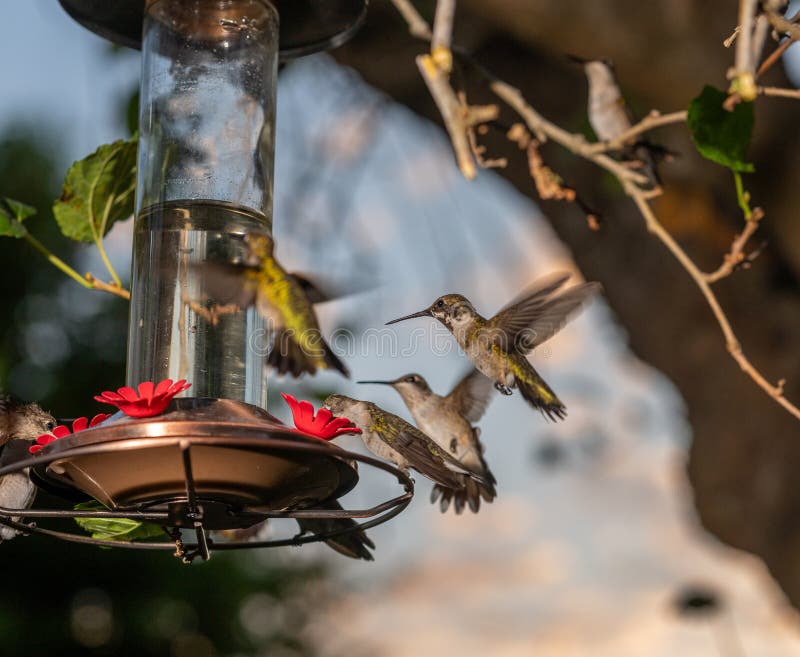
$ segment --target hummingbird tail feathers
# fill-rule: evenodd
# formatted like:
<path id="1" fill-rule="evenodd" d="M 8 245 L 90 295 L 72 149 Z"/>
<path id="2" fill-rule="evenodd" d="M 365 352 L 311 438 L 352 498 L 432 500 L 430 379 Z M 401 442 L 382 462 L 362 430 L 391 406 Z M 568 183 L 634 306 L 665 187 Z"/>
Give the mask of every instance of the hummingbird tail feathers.
<path id="1" fill-rule="evenodd" d="M 435 504 L 438 500 L 441 512 L 445 513 L 449 508 L 452 501 L 455 514 L 461 514 L 467 505 L 474 514 L 480 510 L 481 498 L 487 503 L 491 503 L 496 498 L 495 479 L 487 470 L 488 479 L 483 482 L 478 482 L 465 475 L 463 477 L 463 488 L 457 489 L 448 488 L 438 485 L 434 486 L 431 493 L 431 503 Z"/>
<path id="2" fill-rule="evenodd" d="M 369 549 L 375 549 L 375 545 L 362 529 L 354 529 L 359 525 L 352 519 L 319 520 L 313 519 L 298 519 L 298 523 L 302 532 L 308 532 L 318 535 L 354 527 L 353 531 L 324 539 L 325 543 L 331 548 L 342 555 L 355 559 L 360 559 L 373 562 L 374 558 Z M 338 506 L 330 508 L 342 508 Z"/>
<path id="3" fill-rule="evenodd" d="M 567 415 L 565 406 L 547 386 L 543 381 L 540 383 L 523 381 L 518 376 L 516 379 L 516 385 L 523 397 L 530 405 L 538 410 L 548 419 L 552 421 L 563 420 Z"/>
<path id="4" fill-rule="evenodd" d="M 374 544 L 366 535 L 363 531 L 357 531 L 350 534 L 343 535 L 328 539 L 324 542 L 330 547 L 337 552 L 348 557 L 373 562 L 374 558 L 370 550 L 375 548 Z"/>
<path id="5" fill-rule="evenodd" d="M 305 373 L 314 374 L 323 363 L 325 368 L 336 369 L 345 376 L 349 378 L 349 372 L 346 367 L 331 350 L 329 346 L 323 342 L 322 346 L 324 353 L 321 359 L 317 356 L 307 354 L 287 330 L 277 335 L 273 346 L 269 353 L 267 362 L 269 366 L 278 371 L 281 375 L 289 373 L 296 379 Z"/>
<path id="6" fill-rule="evenodd" d="M 350 374 L 348 369 L 332 351 L 328 345 L 326 345 L 325 361 L 329 369 L 335 369 L 348 379 Z"/>

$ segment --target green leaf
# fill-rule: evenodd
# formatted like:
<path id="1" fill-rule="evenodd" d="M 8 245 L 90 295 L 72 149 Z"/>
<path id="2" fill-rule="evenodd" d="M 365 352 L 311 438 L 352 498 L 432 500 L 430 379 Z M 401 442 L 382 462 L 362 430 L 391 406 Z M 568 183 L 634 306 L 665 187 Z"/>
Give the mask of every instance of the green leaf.
<path id="1" fill-rule="evenodd" d="M 694 144 L 700 153 L 706 158 L 738 172 L 751 172 L 755 170 L 753 164 L 746 161 L 746 153 L 752 134 L 754 122 L 753 104 L 749 102 L 741 102 L 735 105 L 733 111 L 728 111 L 722 106 L 727 97 L 725 92 L 706 85 L 700 95 L 691 101 L 688 110 L 688 124 Z"/>
<path id="2" fill-rule="evenodd" d="M 99 243 L 115 222 L 126 219 L 133 214 L 136 176 L 137 139 L 121 140 L 100 147 L 92 154 L 74 163 L 68 171 L 63 185 L 61 197 L 54 203 L 53 211 L 62 233 L 69 238 L 78 241 Z"/>
<path id="3" fill-rule="evenodd" d="M 0 201 L 0 236 L 4 236 L 18 238 L 24 237 L 27 231 L 22 224 L 23 221 L 36 213 L 36 209 L 31 206 L 9 198 L 3 197 Z"/>
<path id="4" fill-rule="evenodd" d="M 163 529 L 156 525 L 123 518 L 75 518 L 75 522 L 95 539 L 118 541 L 129 541 L 139 539 L 145 539 L 163 535 Z M 94 500 L 75 505 L 74 510 L 108 510 L 105 506 Z"/>

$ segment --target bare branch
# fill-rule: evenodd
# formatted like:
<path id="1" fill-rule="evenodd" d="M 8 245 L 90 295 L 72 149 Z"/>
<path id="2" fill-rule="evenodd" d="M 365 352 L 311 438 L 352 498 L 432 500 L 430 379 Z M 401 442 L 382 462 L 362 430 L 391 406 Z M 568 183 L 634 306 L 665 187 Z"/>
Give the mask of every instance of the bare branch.
<path id="1" fill-rule="evenodd" d="M 722 263 L 718 269 L 712 272 L 704 274 L 705 281 L 712 284 L 730 275 L 740 268 L 748 268 L 750 264 L 760 253 L 760 248 L 748 254 L 744 254 L 744 249 L 750 239 L 758 229 L 759 221 L 763 218 L 764 214 L 760 208 L 755 208 L 750 219 L 745 222 L 745 229 L 733 241 L 730 249 L 725 255 Z"/>
<path id="2" fill-rule="evenodd" d="M 416 63 L 441 114 L 450 137 L 455 153 L 458 166 L 463 176 L 469 180 L 475 179 L 476 169 L 467 133 L 468 128 L 484 122 L 496 119 L 500 110 L 496 105 L 477 107 L 463 107 L 449 83 L 447 74 L 438 67 L 431 55 L 417 55 Z"/>
<path id="3" fill-rule="evenodd" d="M 433 36 L 429 25 L 409 0 L 391 0 L 392 3 L 404 19 L 408 25 L 410 34 L 415 37 L 425 40 L 430 40 Z"/>
<path id="4" fill-rule="evenodd" d="M 434 20 L 433 33 L 431 39 L 431 55 L 439 68 L 448 74 L 452 71 L 452 54 L 451 49 L 452 35 L 455 12 L 456 0 L 438 0 Z"/>
<path id="5" fill-rule="evenodd" d="M 101 291 L 107 292 L 130 301 L 130 292 L 126 289 L 122 287 L 115 282 L 107 283 L 97 278 L 92 274 L 87 272 L 84 276 L 85 280 L 89 282 L 94 289 Z"/>
<path id="6" fill-rule="evenodd" d="M 682 123 L 686 121 L 688 112 L 684 110 L 677 111 L 663 115 L 659 110 L 652 110 L 648 115 L 623 133 L 613 140 L 604 142 L 599 142 L 590 146 L 588 151 L 597 153 L 609 151 L 620 150 L 631 142 L 632 138 L 656 128 L 675 123 Z"/>
<path id="7" fill-rule="evenodd" d="M 518 89 L 497 79 L 490 85 L 493 92 L 519 114 L 529 128 L 541 143 L 549 138 L 576 154 L 594 162 L 614 175 L 622 181 L 627 181 L 639 184 L 645 184 L 649 182 L 647 177 L 601 153 L 593 153 L 592 145 L 588 143 L 582 135 L 574 135 L 544 119 L 534 108 L 527 103 Z"/>
<path id="8" fill-rule="evenodd" d="M 788 48 L 790 46 L 795 42 L 794 38 L 790 37 L 782 41 L 779 45 L 762 63 L 756 73 L 756 79 L 762 75 L 774 65 Z"/>
<path id="9" fill-rule="evenodd" d="M 767 96 L 780 97 L 794 99 L 800 99 L 800 89 L 790 89 L 774 87 L 758 87 L 757 89 L 759 94 Z"/>
<path id="10" fill-rule="evenodd" d="M 729 72 L 728 77 L 731 81 L 730 95 L 736 94 L 741 100 L 748 101 L 754 100 L 756 96 L 755 81 L 755 65 L 753 43 L 754 18 L 758 5 L 758 0 L 740 0 L 739 7 L 739 21 L 740 29 L 738 38 L 736 42 L 735 59 L 734 67 Z"/>
<path id="11" fill-rule="evenodd" d="M 750 362 L 745 355 L 727 317 L 704 275 L 657 219 L 641 190 L 626 182 L 626 192 L 634 201 L 645 220 L 649 230 L 661 240 L 692 278 L 704 296 L 718 323 L 725 339 L 728 352 L 750 378 L 779 404 L 795 417 L 800 420 L 800 410 L 783 396 L 783 389 L 785 380 L 781 379 L 776 385 L 771 384 Z"/>

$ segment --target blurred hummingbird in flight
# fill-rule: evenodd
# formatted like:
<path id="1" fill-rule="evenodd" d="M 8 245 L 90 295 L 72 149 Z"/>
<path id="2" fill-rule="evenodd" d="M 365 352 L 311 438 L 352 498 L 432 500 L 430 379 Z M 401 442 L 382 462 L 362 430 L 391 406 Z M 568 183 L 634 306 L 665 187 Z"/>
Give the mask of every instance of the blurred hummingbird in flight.
<path id="1" fill-rule="evenodd" d="M 489 404 L 493 389 L 493 381 L 474 369 L 463 377 L 450 393 L 444 397 L 435 394 L 420 374 L 409 374 L 390 381 L 359 381 L 359 383 L 390 385 L 399 393 L 420 429 L 468 470 L 485 478 L 485 483 L 481 483 L 464 475 L 459 475 L 464 487 L 456 490 L 436 485 L 432 489 L 431 502 L 436 502 L 439 498 L 441 511 L 446 512 L 452 500 L 456 513 L 461 513 L 467 503 L 473 512 L 479 512 L 481 497 L 490 504 L 496 496 L 495 480 L 483 456 L 484 449 L 479 439 L 481 429 L 471 426 L 481 418 Z"/>
<path id="2" fill-rule="evenodd" d="M 24 403 L 12 397 L 0 396 L 0 467 L 5 467 L 16 461 L 29 457 L 28 448 L 37 437 L 52 430 L 56 424 L 56 420 L 36 403 Z M 32 506 L 37 489 L 29 477 L 29 470 L 27 469 L 0 476 L 0 507 L 14 509 L 26 509 Z M 13 538 L 19 534 L 19 530 L 0 524 L 0 542 Z M 13 517 L 12 520 L 19 521 L 20 517 Z"/>
<path id="3" fill-rule="evenodd" d="M 589 86 L 588 103 L 588 119 L 594 131 L 600 141 L 611 141 L 619 137 L 632 127 L 635 121 L 632 112 L 626 103 L 619 86 L 612 62 L 604 59 L 585 59 L 570 55 L 571 59 L 581 64 L 587 77 Z M 660 185 L 655 159 L 653 155 L 654 146 L 642 140 L 637 141 L 634 136 L 621 153 L 623 160 L 640 163 L 640 171 L 650 179 L 650 184 L 654 187 Z"/>
<path id="4" fill-rule="evenodd" d="M 282 374 L 289 372 L 296 378 L 307 372 L 313 374 L 319 369 L 336 369 L 345 376 L 350 376 L 347 368 L 333 352 L 322 336 L 313 305 L 328 300 L 327 296 L 307 278 L 295 273 L 288 273 L 274 256 L 274 240 L 265 234 L 249 233 L 244 238 L 246 250 L 244 262 L 240 264 L 207 261 L 196 266 L 203 272 L 205 291 L 220 306 L 233 305 L 242 310 L 254 305 L 267 322 L 271 334 L 268 364 Z"/>
<path id="5" fill-rule="evenodd" d="M 433 317 L 448 328 L 475 367 L 494 382 L 495 389 L 509 396 L 516 387 L 529 404 L 540 411 L 549 419 L 564 419 L 567 409 L 526 358 L 531 351 L 557 333 L 587 300 L 601 288 L 600 283 L 583 283 L 558 293 L 571 275 L 559 274 L 535 283 L 496 315 L 488 319 L 481 316 L 467 298 L 459 294 L 448 294 L 440 297 L 424 310 L 387 322 L 391 324 L 417 317 Z"/>
<path id="6" fill-rule="evenodd" d="M 464 486 L 462 476 L 464 475 L 486 486 L 490 482 L 482 475 L 471 471 L 451 456 L 430 437 L 403 419 L 382 409 L 373 403 L 354 399 L 343 395 L 334 394 L 326 398 L 324 406 L 335 415 L 346 417 L 361 430 L 360 436 L 368 450 L 378 457 L 393 462 L 405 473 L 411 467 L 435 483 L 450 489 L 462 490 Z"/>

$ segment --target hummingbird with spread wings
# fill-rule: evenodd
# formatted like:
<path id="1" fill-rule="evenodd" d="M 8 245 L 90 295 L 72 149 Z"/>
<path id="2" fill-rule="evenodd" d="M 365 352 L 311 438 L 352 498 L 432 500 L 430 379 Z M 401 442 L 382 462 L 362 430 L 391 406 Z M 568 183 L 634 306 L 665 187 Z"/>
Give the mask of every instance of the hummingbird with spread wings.
<path id="1" fill-rule="evenodd" d="M 299 274 L 287 272 L 274 256 L 274 240 L 265 234 L 251 233 L 244 236 L 246 254 L 243 264 L 207 261 L 197 265 L 203 275 L 203 285 L 208 296 L 220 307 L 231 305 L 243 310 L 254 306 L 267 321 L 271 336 L 271 346 L 267 363 L 281 374 L 289 373 L 296 378 L 305 373 L 313 374 L 319 369 L 335 369 L 347 377 L 349 373 L 346 367 L 333 352 L 322 336 L 313 304 L 329 300 L 312 282 Z"/>
<path id="2" fill-rule="evenodd" d="M 412 468 L 437 484 L 449 489 L 460 490 L 464 488 L 462 476 L 466 476 L 484 485 L 489 483 L 486 477 L 468 469 L 437 444 L 432 438 L 401 418 L 382 409 L 373 403 L 354 399 L 343 395 L 335 394 L 326 398 L 323 406 L 335 415 L 348 418 L 361 431 L 360 435 L 367 449 L 379 458 L 392 462 L 405 472 Z"/>
<path id="3" fill-rule="evenodd" d="M 441 512 L 446 512 L 452 502 L 456 513 L 460 514 L 467 504 L 474 513 L 479 511 L 481 499 L 490 504 L 496 496 L 495 480 L 484 458 L 484 448 L 479 439 L 480 429 L 473 426 L 483 415 L 490 401 L 494 386 L 491 380 L 475 369 L 463 377 L 450 393 L 443 397 L 434 393 L 420 374 L 409 374 L 390 381 L 359 381 L 359 383 L 389 385 L 399 393 L 418 427 L 469 471 L 480 475 L 486 481 L 482 483 L 464 475 L 458 475 L 464 487 L 456 489 L 435 485 L 431 495 L 431 503 L 439 500 Z"/>
<path id="4" fill-rule="evenodd" d="M 492 380 L 496 389 L 503 394 L 510 395 L 514 388 L 518 389 L 527 402 L 550 420 L 562 419 L 567 415 L 564 405 L 527 359 L 528 354 L 558 332 L 591 297 L 601 289 L 600 283 L 582 283 L 561 291 L 570 274 L 558 274 L 537 282 L 500 312 L 488 319 L 480 315 L 469 300 L 460 294 L 448 294 L 440 297 L 424 310 L 387 322 L 391 324 L 417 317 L 433 317 L 442 323 L 453 335 L 476 369 Z"/>

